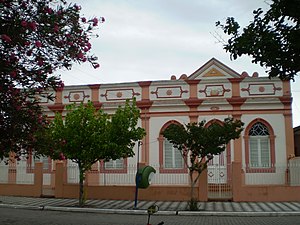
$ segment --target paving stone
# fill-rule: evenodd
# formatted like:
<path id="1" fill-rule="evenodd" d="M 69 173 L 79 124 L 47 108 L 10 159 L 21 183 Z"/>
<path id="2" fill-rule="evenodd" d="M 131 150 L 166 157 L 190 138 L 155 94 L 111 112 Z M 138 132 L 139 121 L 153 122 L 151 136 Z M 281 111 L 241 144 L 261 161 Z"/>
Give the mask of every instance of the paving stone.
<path id="1" fill-rule="evenodd" d="M 261 207 L 263 211 L 267 212 L 271 212 L 274 210 L 266 203 L 260 203 L 260 207 Z"/>
<path id="2" fill-rule="evenodd" d="M 223 210 L 223 211 L 227 212 L 231 212 L 234 211 L 233 207 L 231 202 L 222 202 Z"/>
<path id="3" fill-rule="evenodd" d="M 276 211 L 274 212 L 279 211 L 283 211 L 281 209 L 272 202 L 273 203 L 269 202 L 264 203 L 266 204 L 273 210 L 271 211 Z"/>
<path id="4" fill-rule="evenodd" d="M 292 211 L 299 211 L 299 209 L 300 203 L 297 208 L 297 205 L 292 202 L 285 202 L 284 204 L 288 206 Z"/>
<path id="5" fill-rule="evenodd" d="M 300 202 L 200 202 L 199 207 L 200 211 L 211 212 L 272 212 L 289 212 L 294 213 L 300 211 Z M 0 196 L 0 203 L 5 204 L 31 206 L 55 206 L 64 207 L 75 206 L 79 203 L 77 199 L 67 199 L 45 198 L 22 197 L 4 196 Z M 86 205 L 94 208 L 105 209 L 110 209 L 114 210 L 123 209 L 129 210 L 134 208 L 134 201 L 117 200 L 87 200 Z M 138 201 L 138 209 L 146 210 L 150 206 L 155 204 L 158 205 L 160 211 L 186 211 L 188 202 L 175 202 L 153 201 Z"/>
<path id="6" fill-rule="evenodd" d="M 244 212 L 252 212 L 253 210 L 247 202 L 241 202 L 240 205 L 241 203 L 241 207 L 242 207 Z"/>
<path id="7" fill-rule="evenodd" d="M 207 202 L 205 205 L 205 211 L 215 211 L 214 204 L 213 202 Z"/>
<path id="8" fill-rule="evenodd" d="M 243 209 L 239 203 L 232 202 L 233 211 L 242 212 L 243 210 Z"/>
<path id="9" fill-rule="evenodd" d="M 283 203 L 275 202 L 274 205 L 275 205 L 279 208 L 280 208 L 281 211 L 291 211 L 291 209 L 284 204 Z"/>

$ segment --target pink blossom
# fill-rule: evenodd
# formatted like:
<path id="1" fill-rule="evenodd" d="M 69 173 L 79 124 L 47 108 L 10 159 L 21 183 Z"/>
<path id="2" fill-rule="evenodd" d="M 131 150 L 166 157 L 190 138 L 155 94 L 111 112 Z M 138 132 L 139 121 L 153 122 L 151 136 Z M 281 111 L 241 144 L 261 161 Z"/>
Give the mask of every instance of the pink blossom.
<path id="1" fill-rule="evenodd" d="M 18 59 L 14 53 L 13 52 L 10 56 L 10 60 L 13 61 L 17 61 Z"/>
<path id="2" fill-rule="evenodd" d="M 97 26 L 98 24 L 98 20 L 95 16 L 95 18 L 93 18 L 92 23 L 93 21 L 93 26 Z"/>
<path id="3" fill-rule="evenodd" d="M 86 22 L 86 18 L 84 17 L 82 17 L 81 20 L 84 24 Z"/>
<path id="4" fill-rule="evenodd" d="M 1 37 L 2 40 L 8 43 L 12 41 L 10 37 L 8 35 L 4 34 L 2 34 Z"/>
<path id="5" fill-rule="evenodd" d="M 36 47 L 41 47 L 42 45 L 43 44 L 39 41 L 36 41 L 35 43 Z"/>
<path id="6" fill-rule="evenodd" d="M 40 116 L 39 115 L 38 122 L 40 125 L 43 121 L 43 118 Z"/>
<path id="7" fill-rule="evenodd" d="M 38 59 L 37 65 L 38 64 L 40 66 L 41 66 L 45 63 L 44 62 L 42 59 Z"/>
<path id="8" fill-rule="evenodd" d="M 81 9 L 81 6 L 75 4 L 74 7 L 77 11 Z"/>
<path id="9" fill-rule="evenodd" d="M 62 152 L 59 157 L 60 160 L 65 160 L 66 159 L 64 155 L 63 154 Z"/>
<path id="10" fill-rule="evenodd" d="M 30 51 L 27 51 L 26 55 L 29 56 L 33 55 L 32 54 L 32 50 L 28 50 Z"/>
<path id="11" fill-rule="evenodd" d="M 103 17 L 101 17 L 101 22 L 104 23 L 105 22 L 105 18 Z"/>
<path id="12" fill-rule="evenodd" d="M 92 66 L 96 69 L 100 67 L 101 66 L 97 63 Z"/>
<path id="13" fill-rule="evenodd" d="M 22 2 L 21 7 L 23 7 L 25 10 L 27 8 L 27 4 L 24 2 Z"/>
<path id="14" fill-rule="evenodd" d="M 26 27 L 27 26 L 27 22 L 23 20 L 21 23 L 21 26 Z"/>
<path id="15" fill-rule="evenodd" d="M 57 87 L 59 87 L 56 89 L 62 90 L 64 88 L 64 84 L 63 81 L 59 81 L 61 82 L 57 83 Z"/>
<path id="16" fill-rule="evenodd" d="M 79 52 L 77 55 L 78 60 L 79 59 L 83 59 L 84 56 L 82 52 Z"/>
<path id="17" fill-rule="evenodd" d="M 24 46 L 29 46 L 30 44 L 30 42 L 29 41 L 25 41 L 24 44 Z"/>
<path id="18" fill-rule="evenodd" d="M 49 14 L 52 14 L 53 10 L 50 8 L 45 8 L 45 10 L 44 11 Z"/>
<path id="19" fill-rule="evenodd" d="M 50 74 L 52 74 L 53 73 L 52 68 L 48 68 L 47 72 Z"/>
<path id="20" fill-rule="evenodd" d="M 59 32 L 59 28 L 57 24 L 55 24 L 54 27 L 54 29 L 53 29 L 55 33 L 58 33 Z"/>
<path id="21" fill-rule="evenodd" d="M 16 78 L 17 74 L 16 71 L 12 71 L 10 74 L 12 78 Z"/>
<path id="22" fill-rule="evenodd" d="M 30 22 L 28 25 L 31 30 L 35 31 L 37 27 L 36 23 L 34 22 Z"/>

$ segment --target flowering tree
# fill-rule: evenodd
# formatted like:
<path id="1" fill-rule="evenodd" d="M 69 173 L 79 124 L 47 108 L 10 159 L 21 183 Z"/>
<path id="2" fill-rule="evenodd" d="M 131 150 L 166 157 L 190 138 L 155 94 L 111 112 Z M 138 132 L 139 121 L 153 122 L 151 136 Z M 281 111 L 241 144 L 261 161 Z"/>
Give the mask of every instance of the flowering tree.
<path id="1" fill-rule="evenodd" d="M 190 123 L 184 126 L 176 124 L 172 124 L 163 131 L 163 136 L 171 142 L 175 148 L 179 150 L 189 170 L 189 173 L 191 185 L 191 198 L 189 206 L 191 210 L 198 210 L 198 205 L 197 199 L 194 195 L 194 188 L 201 174 L 207 167 L 209 161 L 213 159 L 214 155 L 220 155 L 225 149 L 230 140 L 238 139 L 243 129 L 243 123 L 239 120 L 235 120 L 232 118 L 225 118 L 222 124 L 214 122 L 209 126 L 207 127 L 204 120 L 198 123 Z"/>
<path id="2" fill-rule="evenodd" d="M 83 187 L 86 172 L 90 170 L 93 164 L 100 160 L 108 161 L 134 156 L 133 148 L 136 142 L 144 137 L 145 133 L 143 128 L 137 127 L 137 123 L 139 118 L 139 111 L 134 104 L 127 102 L 124 107 L 119 107 L 114 114 L 110 116 L 101 110 L 96 110 L 90 101 L 85 107 L 82 103 L 80 106 L 71 105 L 69 109 L 72 111 L 68 113 L 63 121 L 61 114 L 56 114 L 56 117 L 42 133 L 38 133 L 37 139 L 39 140 L 39 153 L 50 157 L 53 159 L 58 159 L 63 160 L 68 159 L 78 164 L 80 178 L 79 187 L 79 205 L 83 206 L 84 202 Z"/>
<path id="3" fill-rule="evenodd" d="M 76 5 L 67 5 L 66 0 L 0 0 L 0 105 L 0 160 L 9 154 L 10 151 L 14 151 L 17 158 L 21 155 L 23 150 L 34 145 L 35 141 L 32 134 L 45 125 L 45 119 L 42 115 L 41 110 L 35 97 L 37 94 L 41 94 L 48 88 L 58 89 L 63 87 L 63 83 L 59 75 L 54 74 L 55 71 L 62 68 L 71 69 L 72 63 L 78 63 L 89 62 L 95 68 L 99 67 L 96 57 L 90 54 L 91 45 L 90 40 L 93 30 L 97 27 L 99 22 L 104 22 L 104 18 L 96 19 L 98 18 L 87 19 L 80 16 L 80 6 Z"/>

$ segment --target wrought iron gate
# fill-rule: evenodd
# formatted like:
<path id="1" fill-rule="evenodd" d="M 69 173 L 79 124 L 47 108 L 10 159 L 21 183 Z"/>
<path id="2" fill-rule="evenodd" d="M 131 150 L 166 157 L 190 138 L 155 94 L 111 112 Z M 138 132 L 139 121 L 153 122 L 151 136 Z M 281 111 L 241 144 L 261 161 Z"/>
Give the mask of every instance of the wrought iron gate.
<path id="1" fill-rule="evenodd" d="M 232 199 L 232 195 L 231 174 L 231 158 L 229 153 L 228 155 L 226 151 L 224 151 L 219 155 L 215 155 L 213 159 L 209 162 L 208 167 L 208 199 L 211 200 L 228 200 Z"/>

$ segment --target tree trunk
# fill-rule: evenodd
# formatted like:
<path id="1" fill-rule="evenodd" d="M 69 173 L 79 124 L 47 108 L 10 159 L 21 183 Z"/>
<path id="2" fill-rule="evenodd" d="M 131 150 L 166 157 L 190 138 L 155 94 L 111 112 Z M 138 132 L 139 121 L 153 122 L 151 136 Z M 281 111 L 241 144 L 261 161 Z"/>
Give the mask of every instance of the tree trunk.
<path id="1" fill-rule="evenodd" d="M 191 211 L 197 211 L 198 209 L 198 194 L 196 197 L 195 192 L 195 185 L 196 185 L 202 171 L 198 172 L 197 176 L 195 177 L 197 178 L 193 178 L 194 171 L 190 171 L 189 173 L 190 177 L 191 187 L 190 197 L 189 208 Z"/>
<path id="2" fill-rule="evenodd" d="M 193 178 L 193 171 L 190 171 L 190 177 L 191 187 L 190 198 L 192 202 L 194 198 L 194 188 L 195 184 Z"/>
<path id="3" fill-rule="evenodd" d="M 83 207 L 85 202 L 84 195 L 84 188 L 83 184 L 85 179 L 85 171 L 81 166 L 80 164 L 79 166 L 80 177 L 79 186 L 80 186 L 79 189 L 79 206 L 82 207 Z"/>

